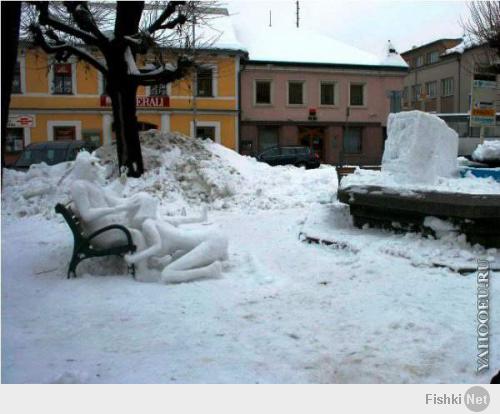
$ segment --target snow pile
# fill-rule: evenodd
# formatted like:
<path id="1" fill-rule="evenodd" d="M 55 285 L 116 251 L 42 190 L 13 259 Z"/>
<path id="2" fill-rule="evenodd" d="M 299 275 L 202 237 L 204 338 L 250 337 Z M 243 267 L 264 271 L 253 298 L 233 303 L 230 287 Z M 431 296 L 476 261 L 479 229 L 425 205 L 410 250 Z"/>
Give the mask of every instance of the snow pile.
<path id="1" fill-rule="evenodd" d="M 304 170 L 293 166 L 273 167 L 258 162 L 253 158 L 240 155 L 218 144 L 173 133 L 161 133 L 151 130 L 140 135 L 146 172 L 140 179 L 129 178 L 123 184 L 118 178 L 116 163 L 116 150 L 114 146 L 105 146 L 98 149 L 95 154 L 111 175 L 108 185 L 124 196 L 130 196 L 141 191 L 149 192 L 160 201 L 161 210 L 168 214 L 178 214 L 188 209 L 204 206 L 214 210 L 231 209 L 244 209 L 250 212 L 263 209 L 279 209 L 304 206 L 312 202 L 328 202 L 332 195 L 332 183 L 336 182 L 335 168 L 327 166 L 314 170 Z M 69 201 L 68 189 L 71 178 L 72 162 L 53 166 L 35 165 L 26 173 L 5 169 L 2 199 L 4 214 L 17 216 L 38 215 L 53 217 L 55 203 Z"/>
<path id="2" fill-rule="evenodd" d="M 458 135 L 455 131 L 448 127 L 445 122 L 436 116 L 419 111 L 410 111 L 389 115 L 388 122 L 388 136 L 382 162 L 382 172 L 393 174 L 397 181 L 408 183 L 426 183 L 433 184 L 440 177 L 451 177 L 457 173 Z"/>
<path id="3" fill-rule="evenodd" d="M 500 161 L 500 140 L 490 140 L 478 145 L 478 147 L 473 151 L 472 158 L 477 161 L 496 161 L 494 160 Z"/>

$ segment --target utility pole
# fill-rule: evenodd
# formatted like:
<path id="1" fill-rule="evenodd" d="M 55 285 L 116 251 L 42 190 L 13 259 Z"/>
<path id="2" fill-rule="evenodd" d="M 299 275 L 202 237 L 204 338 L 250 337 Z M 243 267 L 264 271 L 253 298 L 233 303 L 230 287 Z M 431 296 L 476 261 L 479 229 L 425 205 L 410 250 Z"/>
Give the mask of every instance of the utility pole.
<path id="1" fill-rule="evenodd" d="M 270 9 L 269 12 L 269 27 L 272 27 L 272 13 Z"/>
<path id="2" fill-rule="evenodd" d="M 299 19 L 300 21 L 299 13 L 300 9 L 299 5 L 299 1 L 297 0 L 296 3 L 296 27 L 299 28 Z"/>
<path id="3" fill-rule="evenodd" d="M 197 79 L 196 60 L 195 55 L 196 57 L 196 47 L 195 43 L 196 39 L 195 35 L 196 17 L 197 16 L 193 16 L 192 32 L 193 62 L 195 63 L 194 67 L 195 69 L 193 72 L 192 90 L 193 94 L 193 137 L 197 139 Z"/>

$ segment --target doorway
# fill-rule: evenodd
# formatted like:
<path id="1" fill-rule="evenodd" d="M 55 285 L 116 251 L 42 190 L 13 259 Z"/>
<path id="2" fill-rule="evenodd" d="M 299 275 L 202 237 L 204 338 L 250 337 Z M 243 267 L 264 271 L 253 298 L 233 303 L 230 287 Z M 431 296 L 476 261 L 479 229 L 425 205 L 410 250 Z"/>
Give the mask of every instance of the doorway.
<path id="1" fill-rule="evenodd" d="M 324 159 L 324 136 L 325 132 L 324 128 L 318 127 L 299 127 L 299 141 L 300 145 L 304 146 L 308 146 L 312 151 L 318 155 L 319 158 L 323 163 Z"/>

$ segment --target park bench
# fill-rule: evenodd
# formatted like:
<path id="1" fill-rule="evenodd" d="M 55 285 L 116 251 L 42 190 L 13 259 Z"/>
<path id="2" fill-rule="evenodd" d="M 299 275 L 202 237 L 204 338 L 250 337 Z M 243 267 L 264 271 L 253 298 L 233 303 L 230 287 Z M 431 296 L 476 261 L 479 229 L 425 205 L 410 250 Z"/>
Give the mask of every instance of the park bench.
<path id="1" fill-rule="evenodd" d="M 73 233 L 74 239 L 74 245 L 73 252 L 68 271 L 67 278 L 76 277 L 76 266 L 83 260 L 89 258 L 117 255 L 122 256 L 127 253 L 133 253 L 137 247 L 133 244 L 130 232 L 126 227 L 116 224 L 106 226 L 96 231 L 89 235 L 86 234 L 79 219 L 69 206 L 58 203 L 55 208 L 55 212 L 62 215 Z M 92 245 L 92 240 L 99 235 L 111 230 L 119 230 L 123 232 L 126 238 L 126 243 L 106 248 L 99 248 Z M 135 267 L 133 264 L 128 267 L 129 272 L 135 278 Z"/>

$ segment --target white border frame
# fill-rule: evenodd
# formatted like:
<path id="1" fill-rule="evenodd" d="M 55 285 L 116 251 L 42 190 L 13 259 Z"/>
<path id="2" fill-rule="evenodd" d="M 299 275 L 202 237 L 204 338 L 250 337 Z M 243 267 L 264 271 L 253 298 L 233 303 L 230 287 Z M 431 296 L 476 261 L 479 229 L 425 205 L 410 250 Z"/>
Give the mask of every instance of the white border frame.
<path id="1" fill-rule="evenodd" d="M 58 62 L 53 59 L 52 58 L 49 62 L 48 85 L 48 94 L 51 96 L 57 96 L 55 97 L 62 96 L 60 97 L 69 96 L 78 96 L 77 87 L 77 64 L 74 59 L 69 59 L 68 62 Z M 67 63 L 71 64 L 72 76 L 72 94 L 55 94 L 53 91 L 54 68 L 54 64 L 64 64 Z"/>
<path id="2" fill-rule="evenodd" d="M 253 106 L 260 107 L 272 107 L 274 104 L 274 80 L 272 79 L 254 79 L 253 82 Z M 257 103 L 256 100 L 256 86 L 257 82 L 269 82 L 270 84 L 270 103 Z"/>
<path id="3" fill-rule="evenodd" d="M 321 78 L 318 82 L 318 107 L 325 108 L 338 108 L 339 106 L 339 82 L 335 80 L 321 80 Z M 334 103 L 333 105 L 327 104 L 322 104 L 321 101 L 321 88 L 322 84 L 333 84 L 334 86 Z"/>
<path id="4" fill-rule="evenodd" d="M 215 142 L 219 144 L 221 144 L 221 122 L 219 121 L 196 121 L 197 127 L 214 127 L 215 129 Z M 194 123 L 192 120 L 190 123 L 190 127 L 191 137 L 195 138 Z"/>
<path id="5" fill-rule="evenodd" d="M 286 95 L 286 107 L 294 107 L 299 108 L 306 107 L 308 101 L 307 96 L 305 92 L 306 89 L 307 91 L 306 84 L 306 80 L 294 79 L 289 79 L 291 80 L 287 80 Z M 301 83 L 302 85 L 302 96 L 303 100 L 302 104 L 290 104 L 289 101 L 289 89 L 290 83 Z"/>
<path id="6" fill-rule="evenodd" d="M 348 86 L 348 99 L 347 103 L 349 108 L 355 108 L 353 109 L 360 108 L 367 108 L 367 103 L 368 99 L 367 92 L 367 82 L 361 81 L 349 81 Z M 363 104 L 361 105 L 351 105 L 351 99 L 350 101 L 351 93 L 351 85 L 362 85 L 363 87 Z"/>
<path id="7" fill-rule="evenodd" d="M 53 127 L 60 127 L 58 126 L 64 127 L 66 126 L 75 127 L 76 133 L 75 140 L 82 140 L 82 121 L 72 120 L 66 121 L 47 121 L 47 137 L 48 141 L 54 141 L 54 134 Z"/>

